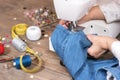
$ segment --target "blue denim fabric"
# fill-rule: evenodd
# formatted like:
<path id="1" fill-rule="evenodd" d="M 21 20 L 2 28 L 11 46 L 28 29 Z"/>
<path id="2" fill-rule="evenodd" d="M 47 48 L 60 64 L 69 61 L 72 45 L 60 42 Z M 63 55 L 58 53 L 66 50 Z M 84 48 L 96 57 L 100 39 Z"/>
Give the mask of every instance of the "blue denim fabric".
<path id="1" fill-rule="evenodd" d="M 95 60 L 87 57 L 87 48 L 91 46 L 91 42 L 88 40 L 86 36 L 83 32 L 83 31 L 76 32 L 72 32 L 66 29 L 62 26 L 61 25 L 57 25 L 56 29 L 53 32 L 51 36 L 51 40 L 53 47 L 54 48 L 56 53 L 60 58 L 61 60 L 64 64 L 73 78 L 75 79 L 73 80 L 106 80 L 106 74 L 107 76 L 106 72 L 109 71 L 113 74 L 114 78 L 115 76 L 117 80 L 120 80 L 119 73 L 120 75 L 120 70 L 118 66 L 118 60 L 115 58 L 114 58 L 107 60 Z"/>

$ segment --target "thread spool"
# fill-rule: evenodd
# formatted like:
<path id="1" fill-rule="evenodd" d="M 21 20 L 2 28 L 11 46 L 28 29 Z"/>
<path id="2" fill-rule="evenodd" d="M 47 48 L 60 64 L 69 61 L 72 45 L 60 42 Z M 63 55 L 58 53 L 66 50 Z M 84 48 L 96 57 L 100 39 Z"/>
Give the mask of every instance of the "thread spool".
<path id="1" fill-rule="evenodd" d="M 22 64 L 26 67 L 29 67 L 31 65 L 32 61 L 30 56 L 28 55 L 24 55 L 26 56 L 23 56 L 22 60 Z M 16 57 L 13 61 L 13 65 L 18 69 L 21 69 L 20 62 L 20 57 L 17 58 Z"/>
<path id="2" fill-rule="evenodd" d="M 4 46 L 1 42 L 0 45 L 0 54 L 4 54 Z"/>
<path id="3" fill-rule="evenodd" d="M 31 26 L 27 29 L 26 33 L 26 37 L 30 40 L 39 40 L 41 37 L 41 29 L 37 26 Z"/>
<path id="4" fill-rule="evenodd" d="M 14 38 L 12 41 L 12 46 L 13 44 L 14 48 L 21 52 L 24 52 L 25 51 L 27 46 L 25 42 L 24 43 L 21 39 L 17 38 Z"/>

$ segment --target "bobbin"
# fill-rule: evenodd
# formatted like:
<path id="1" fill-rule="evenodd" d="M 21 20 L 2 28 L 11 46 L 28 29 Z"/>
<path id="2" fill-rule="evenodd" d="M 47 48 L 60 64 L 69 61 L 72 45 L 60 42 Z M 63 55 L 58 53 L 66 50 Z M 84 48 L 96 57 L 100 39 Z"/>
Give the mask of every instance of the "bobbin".
<path id="1" fill-rule="evenodd" d="M 22 60 L 22 64 L 26 67 L 29 67 L 32 63 L 31 57 L 28 55 L 24 55 Z M 13 67 L 14 65 L 17 69 L 21 69 L 20 62 L 20 57 L 18 57 L 14 59 L 13 62 Z"/>
<path id="2" fill-rule="evenodd" d="M 17 58 L 12 58 L 9 60 L 11 61 L 3 65 L 5 66 L 2 66 L 6 69 L 11 69 L 9 68 L 15 67 L 17 69 L 21 69 L 20 62 L 20 57 L 15 57 Z M 32 63 L 32 59 L 30 55 L 24 55 L 22 59 L 22 64 L 26 67 L 30 67 Z M 6 61 L 8 61 L 7 59 Z M 4 60 L 3 62 L 5 62 Z"/>

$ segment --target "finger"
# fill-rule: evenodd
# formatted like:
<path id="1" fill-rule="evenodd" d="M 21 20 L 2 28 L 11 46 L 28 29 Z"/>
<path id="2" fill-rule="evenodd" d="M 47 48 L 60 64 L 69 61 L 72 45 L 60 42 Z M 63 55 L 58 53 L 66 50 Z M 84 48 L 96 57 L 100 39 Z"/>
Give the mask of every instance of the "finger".
<path id="1" fill-rule="evenodd" d="M 69 26 L 71 22 L 70 21 L 66 21 L 65 24 L 67 27 Z"/>
<path id="2" fill-rule="evenodd" d="M 88 34 L 86 35 L 89 40 L 93 43 L 94 41 L 95 35 Z"/>
<path id="3" fill-rule="evenodd" d="M 100 57 L 103 53 L 104 51 L 105 50 L 97 46 L 93 45 L 89 48 L 88 49 L 87 51 L 89 55 L 95 57 L 93 58 L 97 58 Z"/>
<path id="4" fill-rule="evenodd" d="M 66 21 L 64 20 L 60 20 L 59 23 L 60 25 L 64 25 Z"/>

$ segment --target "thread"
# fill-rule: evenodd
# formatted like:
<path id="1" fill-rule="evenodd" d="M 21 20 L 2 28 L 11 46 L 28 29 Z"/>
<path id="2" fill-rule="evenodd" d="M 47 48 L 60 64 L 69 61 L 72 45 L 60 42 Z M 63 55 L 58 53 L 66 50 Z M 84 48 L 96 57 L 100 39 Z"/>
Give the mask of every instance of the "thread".
<path id="1" fill-rule="evenodd" d="M 29 55 L 24 55 L 26 56 L 23 56 L 22 60 L 22 64 L 26 67 L 29 67 L 31 65 L 32 61 Z M 18 57 L 13 60 L 13 64 L 17 69 L 21 69 L 20 62 L 20 57 Z"/>
<path id="2" fill-rule="evenodd" d="M 13 44 L 12 42 L 13 46 L 19 51 L 22 52 L 29 52 L 31 56 L 32 55 L 33 55 L 37 58 L 38 62 L 38 65 L 32 69 L 28 70 L 30 69 L 25 68 L 25 67 L 22 60 L 23 60 L 24 55 L 22 55 L 18 58 L 20 58 L 20 63 L 19 61 L 20 65 L 20 68 L 24 71 L 29 73 L 33 73 L 38 71 L 42 66 L 42 59 L 31 49 L 27 46 L 25 42 L 24 42 L 19 38 L 18 34 L 15 33 L 15 30 L 16 26 L 13 26 L 12 28 L 12 32 Z M 14 64 L 16 64 L 15 62 Z M 20 44 L 19 45 L 19 43 L 20 43 Z"/>
<path id="3" fill-rule="evenodd" d="M 42 66 L 42 59 L 36 54 L 35 53 L 33 50 L 28 47 L 27 48 L 26 50 L 29 52 L 31 52 L 31 55 L 33 55 L 37 58 L 38 62 L 37 66 L 32 69 L 29 69 L 25 68 L 25 67 L 22 63 L 22 61 L 23 55 L 20 56 L 20 65 L 22 70 L 29 73 L 34 73 L 38 71 Z"/>
<path id="4" fill-rule="evenodd" d="M 21 39 L 17 38 L 15 38 L 12 40 L 12 44 L 14 47 L 16 49 L 20 52 L 24 52 L 26 50 L 26 46 L 27 46 L 25 42 L 24 43 Z"/>
<path id="5" fill-rule="evenodd" d="M 4 46 L 1 42 L 0 45 L 0 54 L 4 54 Z"/>
<path id="6" fill-rule="evenodd" d="M 15 25 L 15 33 L 18 35 L 24 35 L 26 32 L 28 25 L 26 24 L 19 24 Z"/>
<path id="7" fill-rule="evenodd" d="M 27 38 L 30 40 L 39 40 L 41 36 L 41 29 L 37 26 L 31 26 L 27 29 L 26 34 Z"/>

